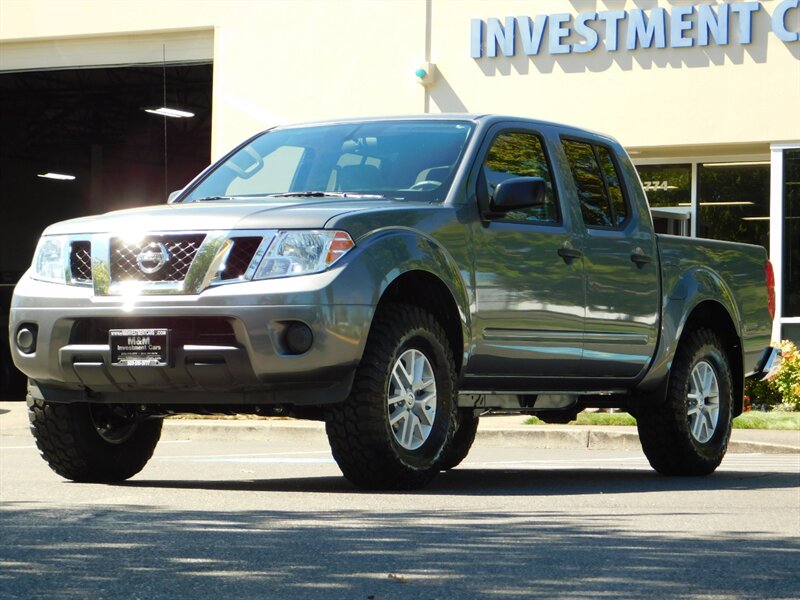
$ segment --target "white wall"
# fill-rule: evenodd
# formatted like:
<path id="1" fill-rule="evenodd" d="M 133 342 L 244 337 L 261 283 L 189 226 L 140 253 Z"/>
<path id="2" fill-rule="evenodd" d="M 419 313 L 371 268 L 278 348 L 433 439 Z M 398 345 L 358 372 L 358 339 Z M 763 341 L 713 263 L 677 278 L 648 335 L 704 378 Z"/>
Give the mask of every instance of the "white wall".
<path id="1" fill-rule="evenodd" d="M 47 51 L 52 52 L 53 62 L 62 67 L 76 39 L 85 44 L 116 39 L 121 46 L 136 43 L 136 38 L 145 38 L 151 43 L 147 54 L 161 61 L 162 41 L 166 43 L 167 60 L 173 60 L 174 34 L 192 30 L 206 31 L 213 39 L 214 79 L 213 102 L 212 155 L 216 157 L 247 136 L 276 123 L 313 120 L 342 116 L 423 112 L 424 90 L 415 80 L 414 71 L 424 57 L 425 0 L 348 1 L 336 2 L 249 1 L 87 0 L 1 0 L 0 5 L 0 69 L 31 68 L 31 56 L 39 60 L 38 67 L 48 68 Z M 98 64 L 108 64 L 113 57 L 98 50 Z"/>
<path id="2" fill-rule="evenodd" d="M 194 51 L 198 60 L 213 47 L 214 71 L 213 157 L 248 135 L 272 124 L 349 116 L 448 111 L 499 112 L 567 122 L 611 133 L 628 146 L 688 146 L 704 144 L 764 143 L 800 140 L 800 43 L 784 43 L 769 31 L 769 15 L 779 2 L 766 0 L 755 24 L 753 44 L 609 52 L 602 46 L 586 54 L 470 58 L 470 19 L 506 16 L 581 12 L 596 10 L 686 6 L 687 1 L 507 0 L 486 1 L 414 0 L 350 1 L 163 0 L 1 0 L 0 5 L 0 70 L 68 65 L 76 47 L 96 48 L 98 64 L 107 64 L 125 55 L 123 48 L 135 47 L 158 62 L 165 42 L 169 61 L 193 55 L 176 41 L 183 36 L 199 40 Z M 439 78 L 427 91 L 415 81 L 414 72 L 427 56 L 439 67 Z M 795 30 L 800 29 L 800 10 L 793 10 L 787 23 Z"/>

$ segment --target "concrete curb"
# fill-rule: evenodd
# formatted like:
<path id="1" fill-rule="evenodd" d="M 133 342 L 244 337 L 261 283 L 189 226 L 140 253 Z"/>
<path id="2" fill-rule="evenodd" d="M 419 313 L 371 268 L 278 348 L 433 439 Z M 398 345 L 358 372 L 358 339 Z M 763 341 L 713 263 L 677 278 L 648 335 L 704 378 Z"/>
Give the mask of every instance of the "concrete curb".
<path id="1" fill-rule="evenodd" d="M 506 446 L 553 449 L 583 449 L 637 451 L 641 449 L 636 429 L 615 427 L 599 428 L 572 426 L 553 427 L 543 426 L 518 426 L 508 428 L 488 427 L 479 429 L 476 439 L 476 445 L 499 447 Z M 325 428 L 323 423 L 300 421 L 244 421 L 222 420 L 187 420 L 167 420 L 162 439 L 177 440 L 230 440 L 263 441 L 268 443 L 307 442 L 325 440 Z M 800 454 L 800 446 L 734 439 L 729 444 L 729 453 L 794 454 Z"/>
<path id="2" fill-rule="evenodd" d="M 552 449 L 582 449 L 640 451 L 640 444 L 635 427 L 604 427 L 541 425 L 524 425 L 518 417 L 491 417 L 481 420 L 475 445 L 500 447 L 505 446 Z M 163 440 L 227 440 L 260 441 L 279 444 L 320 442 L 325 440 L 325 428 L 322 422 L 275 419 L 254 420 L 250 419 L 166 419 L 162 436 Z M 800 432 L 741 430 L 734 430 L 728 451 L 732 453 L 800 454 Z M 4 403 L 0 416 L 0 436 L 29 436 L 25 403 L 20 402 Z"/>
<path id="3" fill-rule="evenodd" d="M 571 426 L 567 428 L 551 429 L 528 425 L 529 429 L 497 429 L 479 430 L 476 443 L 492 446 L 513 446 L 537 448 L 568 449 L 581 449 L 635 451 L 641 450 L 638 434 L 634 431 L 614 431 L 623 428 L 613 427 L 598 429 Z M 787 444 L 779 444 L 760 441 L 731 439 L 727 452 L 736 453 L 786 454 L 800 454 L 800 447 Z M 736 435 L 738 430 L 734 430 L 733 439 Z"/>
<path id="4" fill-rule="evenodd" d="M 312 421 L 286 421 L 206 419 L 199 420 L 185 419 L 167 419 L 162 434 L 162 440 L 198 440 L 221 441 L 230 440 L 253 441 L 262 441 L 266 443 L 303 443 L 325 439 L 324 423 Z"/>

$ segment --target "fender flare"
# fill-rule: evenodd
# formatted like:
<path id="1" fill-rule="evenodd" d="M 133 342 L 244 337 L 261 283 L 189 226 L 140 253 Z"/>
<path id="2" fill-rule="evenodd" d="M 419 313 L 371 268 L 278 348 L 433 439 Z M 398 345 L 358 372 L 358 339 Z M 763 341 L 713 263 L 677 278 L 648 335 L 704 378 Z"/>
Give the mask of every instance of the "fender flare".
<path id="1" fill-rule="evenodd" d="M 454 259 L 440 242 L 432 237 L 414 229 L 402 227 L 391 227 L 376 230 L 357 241 L 356 247 L 347 257 L 343 272 L 337 279 L 334 290 L 338 303 L 349 297 L 349 302 L 368 305 L 372 308 L 369 324 L 365 324 L 368 332 L 378 307 L 386 292 L 395 281 L 412 272 L 421 272 L 437 278 L 449 291 L 453 303 L 458 311 L 465 354 L 469 344 L 471 328 L 470 295 L 468 286 Z M 361 353 L 367 340 L 365 335 L 361 345 Z"/>
<path id="2" fill-rule="evenodd" d="M 717 305 L 724 310 L 733 326 L 737 338 L 741 341 L 742 333 L 740 327 L 740 312 L 731 290 L 722 278 L 709 266 L 695 266 L 682 275 L 669 290 L 664 290 L 662 301 L 662 311 L 661 326 L 657 347 L 650 369 L 636 387 L 637 397 L 658 401 L 666 397 L 669 374 L 675 354 L 685 332 L 687 324 L 699 306 L 709 302 Z"/>

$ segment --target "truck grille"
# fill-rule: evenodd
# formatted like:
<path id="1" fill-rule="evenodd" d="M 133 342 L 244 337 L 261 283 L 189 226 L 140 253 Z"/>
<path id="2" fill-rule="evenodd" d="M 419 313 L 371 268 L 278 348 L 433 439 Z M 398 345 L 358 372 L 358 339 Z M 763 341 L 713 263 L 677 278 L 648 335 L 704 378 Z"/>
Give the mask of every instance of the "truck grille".
<path id="1" fill-rule="evenodd" d="M 79 284 L 88 284 L 92 282 L 91 255 L 91 242 L 87 241 L 75 241 L 71 243 L 70 260 L 70 270 L 72 282 Z"/>
<path id="2" fill-rule="evenodd" d="M 243 276 L 246 272 L 262 240 L 262 237 L 239 237 L 230 239 L 233 245 L 224 264 L 224 268 L 220 273 L 220 280 L 226 280 L 236 279 Z"/>
<path id="3" fill-rule="evenodd" d="M 111 281 L 179 282 L 184 280 L 191 264 L 205 238 L 205 234 L 171 234 L 169 235 L 151 235 L 136 243 L 126 242 L 120 238 L 112 238 L 110 242 L 111 254 Z"/>

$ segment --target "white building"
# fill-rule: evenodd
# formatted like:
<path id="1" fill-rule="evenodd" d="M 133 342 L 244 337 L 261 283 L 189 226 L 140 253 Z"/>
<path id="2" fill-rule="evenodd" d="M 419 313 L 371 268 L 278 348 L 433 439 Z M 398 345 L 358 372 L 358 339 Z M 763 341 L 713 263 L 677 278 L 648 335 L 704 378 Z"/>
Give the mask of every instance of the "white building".
<path id="1" fill-rule="evenodd" d="M 749 2 L 660 0 L 648 3 L 611 0 L 471 1 L 427 0 L 340 1 L 174 0 L 4 0 L 0 5 L 0 82 L 5 75 L 39 73 L 44 77 L 63 69 L 156 65 L 212 64 L 209 158 L 214 159 L 248 136 L 273 124 L 348 116 L 437 112 L 505 113 L 570 123 L 613 134 L 630 150 L 654 206 L 683 206 L 691 216 L 690 233 L 767 245 L 777 280 L 777 315 L 774 337 L 800 338 L 800 2 L 796 0 Z M 89 191 L 92 198 L 80 207 L 103 208 L 109 200 Z M 0 196 L 4 215 L 16 200 Z M 14 262 L 1 265 L 8 273 L 25 268 Z M 32 224 L 16 235 L 39 236 Z M 2 219 L 4 236 L 15 223 Z M 24 99 L 26 87 L 18 83 L 15 93 Z M 3 178 L 15 176 L 6 162 Z M 6 146 L 4 160 L 15 152 Z"/>

